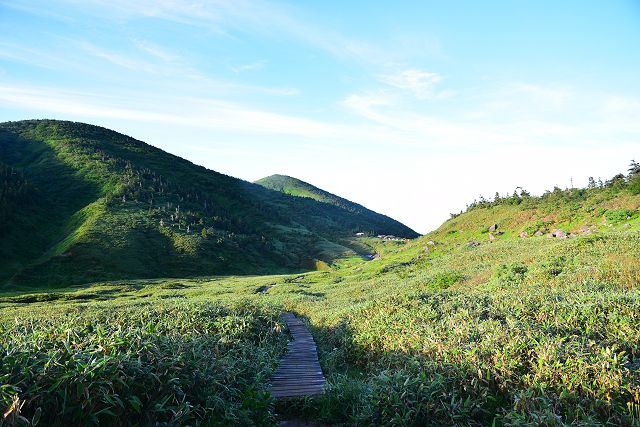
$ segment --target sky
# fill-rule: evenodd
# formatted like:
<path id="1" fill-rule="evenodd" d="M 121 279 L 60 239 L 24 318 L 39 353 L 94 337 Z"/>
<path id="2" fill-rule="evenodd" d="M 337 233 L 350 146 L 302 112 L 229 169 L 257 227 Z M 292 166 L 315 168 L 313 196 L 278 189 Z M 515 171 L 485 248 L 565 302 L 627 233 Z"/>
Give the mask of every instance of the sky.
<path id="1" fill-rule="evenodd" d="M 538 195 L 554 187 L 586 186 L 588 176 L 605 179 L 625 170 L 632 159 L 640 160 L 640 4 L 639 0 L 494 1 L 346 1 L 288 1 L 221 0 L 213 1 L 147 0 L 0 0 L 0 121 L 45 118 L 81 121 L 114 129 L 213 170 L 251 181 L 276 173 L 293 176 L 392 217 L 425 234 L 480 196 L 511 193 L 518 186 Z"/>

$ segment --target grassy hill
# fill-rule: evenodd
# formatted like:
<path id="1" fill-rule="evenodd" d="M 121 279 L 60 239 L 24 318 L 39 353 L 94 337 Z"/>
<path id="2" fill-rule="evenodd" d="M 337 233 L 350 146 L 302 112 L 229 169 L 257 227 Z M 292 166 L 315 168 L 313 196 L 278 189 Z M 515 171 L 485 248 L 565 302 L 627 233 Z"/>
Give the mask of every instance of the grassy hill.
<path id="1" fill-rule="evenodd" d="M 16 286 L 57 286 L 108 279 L 226 274 L 259 274 L 307 270 L 353 252 L 352 236 L 360 231 L 415 237 L 415 232 L 393 220 L 352 211 L 310 199 L 294 197 L 208 170 L 122 134 L 95 126 L 79 123 L 44 120 L 1 123 L 0 128 L 0 174 L 2 181 L 0 196 L 0 282 Z"/>
<path id="2" fill-rule="evenodd" d="M 474 426 L 567 425 L 638 425 L 640 421 L 640 235 L 638 174 L 633 173 L 592 188 L 551 191 L 537 198 L 524 193 L 475 203 L 428 235 L 408 241 L 386 241 L 370 237 L 361 240 L 379 255 L 369 262 L 355 256 L 338 259 L 327 270 L 291 275 L 237 276 L 193 279 L 124 280 L 71 287 L 49 292 L 7 294 L 0 297 L 0 400 L 11 423 L 19 415 L 31 420 L 36 416 L 51 424 L 101 423 L 119 425 L 177 424 L 248 425 L 277 425 L 280 419 L 295 418 L 342 425 L 465 425 Z M 285 347 L 287 333 L 277 314 L 293 310 L 306 320 L 317 342 L 321 364 L 330 389 L 320 398 L 276 402 L 264 391 Z M 17 187 L 28 186 L 20 174 L 12 179 Z"/>
<path id="3" fill-rule="evenodd" d="M 342 207 L 345 209 L 358 210 L 365 210 L 363 207 L 322 190 L 312 185 L 298 179 L 284 175 L 275 174 L 255 181 L 255 183 L 270 189 L 292 195 L 302 197 L 308 197 L 322 202 L 331 204 Z"/>
<path id="4" fill-rule="evenodd" d="M 514 192 L 512 196 L 498 197 L 491 201 L 484 200 L 472 203 L 465 212 L 455 215 L 441 226 L 432 236 L 441 238 L 446 235 L 461 240 L 469 239 L 486 240 L 491 233 L 495 238 L 509 238 L 514 237 L 527 238 L 543 235 L 558 234 L 569 237 L 601 231 L 635 227 L 640 219 L 640 172 L 625 177 L 621 174 L 606 183 L 586 188 L 575 188 L 562 190 L 557 188 L 538 197 L 531 196 L 526 192 Z M 488 228 L 495 224 L 499 226 L 493 233 Z"/>
<path id="5" fill-rule="evenodd" d="M 277 174 L 255 181 L 255 183 L 272 190 L 299 197 L 308 198 L 330 205 L 335 206 L 341 209 L 364 219 L 369 223 L 376 226 L 375 228 L 388 230 L 387 234 L 395 235 L 405 237 L 418 237 L 418 234 L 404 225 L 384 215 L 372 211 L 360 205 L 325 191 L 298 179 L 284 175 Z M 361 232 L 372 235 L 378 234 L 373 229 L 369 230 L 362 229 Z"/>

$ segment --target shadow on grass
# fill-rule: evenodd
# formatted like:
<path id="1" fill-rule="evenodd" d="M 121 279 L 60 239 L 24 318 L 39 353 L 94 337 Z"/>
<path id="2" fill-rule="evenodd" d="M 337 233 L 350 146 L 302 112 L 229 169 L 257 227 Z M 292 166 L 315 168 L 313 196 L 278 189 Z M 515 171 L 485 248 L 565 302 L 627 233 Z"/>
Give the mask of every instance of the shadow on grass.
<path id="1" fill-rule="evenodd" d="M 404 426 L 445 425 L 560 425 L 582 421 L 587 424 L 612 422 L 633 425 L 633 419 L 612 402 L 605 402 L 576 393 L 559 397 L 552 384 L 549 389 L 536 389 L 526 386 L 507 388 L 504 384 L 513 384 L 524 372 L 515 372 L 512 379 L 497 378 L 479 370 L 474 365 L 432 360 L 417 352 L 401 351 L 372 351 L 359 344 L 356 335 L 347 321 L 343 321 L 333 327 L 309 327 L 317 343 L 322 369 L 327 381 L 326 393 L 320 396 L 276 401 L 275 408 L 280 419 L 302 419 L 334 425 L 400 425 Z"/>
<path id="2" fill-rule="evenodd" d="M 477 374 L 454 364 L 437 364 L 403 352 L 373 353 L 357 345 L 352 330 L 347 322 L 343 321 L 332 328 L 310 327 L 318 346 L 320 360 L 327 382 L 326 394 L 318 396 L 292 399 L 277 400 L 275 404 L 276 412 L 280 419 L 305 419 L 328 424 L 363 425 L 490 425 L 494 420 L 500 406 L 507 403 L 507 395 L 499 391 L 495 383 L 469 390 L 469 378 L 477 377 Z"/>

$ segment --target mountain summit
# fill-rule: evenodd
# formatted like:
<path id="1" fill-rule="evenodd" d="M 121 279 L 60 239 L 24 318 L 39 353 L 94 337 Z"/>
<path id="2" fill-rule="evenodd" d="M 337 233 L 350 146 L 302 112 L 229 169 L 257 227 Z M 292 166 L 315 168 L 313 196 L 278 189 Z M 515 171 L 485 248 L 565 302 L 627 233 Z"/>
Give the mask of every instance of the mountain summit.
<path id="1" fill-rule="evenodd" d="M 275 174 L 255 181 L 255 183 L 272 190 L 298 197 L 309 198 L 325 204 L 334 206 L 346 211 L 368 223 L 371 228 L 367 230 L 363 229 L 360 231 L 369 231 L 373 234 L 374 230 L 386 230 L 386 234 L 391 234 L 404 237 L 417 237 L 420 235 L 403 224 L 393 219 L 386 216 L 370 210 L 361 205 L 335 195 L 296 178 L 284 175 Z"/>

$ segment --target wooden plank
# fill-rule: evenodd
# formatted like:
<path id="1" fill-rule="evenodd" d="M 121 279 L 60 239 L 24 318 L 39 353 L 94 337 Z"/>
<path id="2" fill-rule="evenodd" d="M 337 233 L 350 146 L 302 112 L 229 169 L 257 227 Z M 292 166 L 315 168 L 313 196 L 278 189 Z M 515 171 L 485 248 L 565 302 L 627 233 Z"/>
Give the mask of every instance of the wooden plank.
<path id="1" fill-rule="evenodd" d="M 281 398 L 298 396 L 315 395 L 323 394 L 325 389 L 319 388 L 318 389 L 300 390 L 291 390 L 273 391 L 271 394 L 275 396 Z"/>
<path id="2" fill-rule="evenodd" d="M 320 390 L 316 391 L 308 391 L 290 392 L 292 391 L 279 393 L 273 393 L 273 396 L 277 398 L 281 398 L 302 397 L 311 396 L 324 394 L 324 390 Z"/>
<path id="3" fill-rule="evenodd" d="M 278 390 L 278 391 L 287 390 L 310 390 L 323 389 L 324 387 L 324 383 L 320 384 L 315 384 L 303 386 L 288 385 L 284 386 L 274 387 L 272 389 L 273 391 Z"/>
<path id="4" fill-rule="evenodd" d="M 295 397 L 316 395 L 324 393 L 324 389 L 326 382 L 319 363 L 315 341 L 303 322 L 292 313 L 286 313 L 281 316 L 286 323 L 294 340 L 288 343 L 287 354 L 281 359 L 280 366 L 272 376 L 270 390 L 273 397 L 280 398 Z"/>

